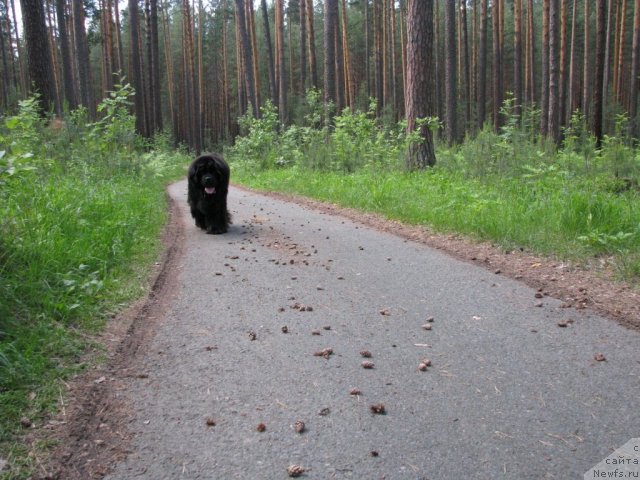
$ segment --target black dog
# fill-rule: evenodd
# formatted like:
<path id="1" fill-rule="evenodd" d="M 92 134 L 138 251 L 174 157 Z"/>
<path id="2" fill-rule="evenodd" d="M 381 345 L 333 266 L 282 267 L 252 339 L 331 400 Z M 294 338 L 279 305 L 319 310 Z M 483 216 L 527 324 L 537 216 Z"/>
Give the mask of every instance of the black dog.
<path id="1" fill-rule="evenodd" d="M 221 234 L 227 232 L 228 226 L 231 222 L 231 217 L 227 209 L 227 199 L 230 170 L 228 165 L 220 154 L 213 153 L 201 155 L 193 161 L 188 170 L 188 201 L 196 226 L 205 230 L 209 234 Z"/>

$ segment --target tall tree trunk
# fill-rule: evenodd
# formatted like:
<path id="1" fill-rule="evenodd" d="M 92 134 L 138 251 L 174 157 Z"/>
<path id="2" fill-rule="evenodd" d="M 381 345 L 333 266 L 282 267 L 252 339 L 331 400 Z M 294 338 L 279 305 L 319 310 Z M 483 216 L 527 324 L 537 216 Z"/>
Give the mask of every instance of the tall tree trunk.
<path id="1" fill-rule="evenodd" d="M 618 104 L 622 104 L 622 89 L 624 74 L 624 51 L 626 32 L 626 0 L 622 0 L 621 9 L 619 28 L 619 47 L 616 60 L 617 64 L 616 70 L 617 72 L 617 80 L 615 86 L 616 100 Z"/>
<path id="2" fill-rule="evenodd" d="M 251 46 L 247 29 L 247 24 L 245 16 L 245 9 L 244 0 L 235 0 L 236 8 L 236 14 L 238 17 L 237 26 L 239 30 L 241 45 L 241 51 L 244 68 L 244 82 L 247 93 L 247 97 L 248 101 L 251 106 L 253 115 L 256 119 L 260 116 L 255 91 L 255 82 L 253 72 L 253 64 L 251 56 Z"/>
<path id="3" fill-rule="evenodd" d="M 364 0 L 363 3 L 364 10 L 363 19 L 364 24 L 363 27 L 364 33 L 365 67 L 366 89 L 367 98 L 371 97 L 372 94 L 371 89 L 370 58 L 371 54 L 370 41 L 370 33 L 369 4 L 369 0 Z"/>
<path id="4" fill-rule="evenodd" d="M 50 27 L 46 30 L 49 37 L 48 45 L 50 49 L 50 52 L 52 68 L 50 74 L 53 78 L 54 92 L 54 103 L 55 113 L 60 116 L 62 114 L 61 101 L 62 94 L 60 74 L 61 74 L 61 70 L 58 58 L 56 44 L 53 34 L 55 26 L 55 22 L 52 16 L 52 8 L 51 0 L 45 0 L 46 21 Z"/>
<path id="5" fill-rule="evenodd" d="M 462 131 L 466 131 L 471 125 L 471 86 L 470 63 L 469 45 L 467 23 L 467 15 L 466 0 L 460 0 L 460 15 L 461 23 L 460 27 L 462 35 L 462 41 L 464 73 L 465 101 L 465 125 Z"/>
<path id="6" fill-rule="evenodd" d="M 526 92 L 525 95 L 529 104 L 534 104 L 536 100 L 535 89 L 535 40 L 534 15 L 534 5 L 533 0 L 528 0 L 527 15 L 527 21 L 528 29 L 527 36 L 528 40 L 527 57 L 528 69 L 525 80 L 525 88 Z"/>
<path id="7" fill-rule="evenodd" d="M 515 113 L 519 116 L 521 112 L 521 105 L 523 104 L 522 81 L 522 0 L 515 0 L 514 3 L 514 76 L 513 81 L 514 87 Z"/>
<path id="8" fill-rule="evenodd" d="M 477 107 L 478 127 L 481 130 L 486 119 L 486 100 L 487 56 L 487 4 L 488 0 L 481 0 L 481 12 L 479 33 L 478 84 L 478 103 Z"/>
<path id="9" fill-rule="evenodd" d="M 335 67 L 336 77 L 336 112 L 341 112 L 345 107 L 345 85 L 344 58 L 342 44 L 342 37 L 340 25 L 340 16 L 338 11 L 338 15 L 336 18 L 335 33 L 336 31 L 335 44 L 335 59 L 336 63 Z"/>
<path id="10" fill-rule="evenodd" d="M 600 146 L 603 135 L 603 113 L 602 92 L 604 65 L 605 33 L 606 26 L 605 23 L 605 0 L 595 0 L 596 16 L 596 39 L 595 58 L 594 77 L 593 100 L 593 116 L 592 125 L 593 133 L 596 138 L 597 145 Z"/>
<path id="11" fill-rule="evenodd" d="M 384 106 L 383 72 L 382 19 L 381 4 L 382 0 L 373 0 L 374 47 L 374 66 L 375 88 L 375 95 L 377 102 L 377 116 L 380 117 Z"/>
<path id="12" fill-rule="evenodd" d="M 144 100 L 144 94 L 142 76 L 142 58 L 139 46 L 140 44 L 140 27 L 138 7 L 138 0 L 129 0 L 128 4 L 129 8 L 130 50 L 131 65 L 132 69 L 130 73 L 135 91 L 134 103 L 135 105 L 136 127 L 136 131 L 142 135 L 147 136 L 145 121 Z"/>
<path id="13" fill-rule="evenodd" d="M 567 37 L 568 9 L 567 4 L 568 0 L 561 0 L 560 17 L 560 34 L 559 57 L 559 91 L 558 95 L 559 101 L 559 123 L 561 127 L 564 123 L 564 120 L 566 115 L 567 105 L 566 95 L 567 89 L 567 71 L 566 67 L 567 59 Z"/>
<path id="14" fill-rule="evenodd" d="M 324 37 L 324 48 L 325 52 L 324 69 L 324 101 L 326 106 L 331 103 L 335 104 L 337 99 L 336 90 L 336 54 L 335 50 L 336 38 L 336 30 L 338 10 L 338 4 L 337 0 L 325 0 Z M 331 121 L 330 112 L 327 113 L 327 122 Z"/>
<path id="15" fill-rule="evenodd" d="M 494 128 L 497 132 L 501 125 L 500 112 L 503 97 L 502 57 L 501 47 L 500 8 L 500 0 L 494 0 L 492 12 L 493 28 L 493 120 Z"/>
<path id="16" fill-rule="evenodd" d="M 352 82 L 353 82 L 349 48 L 348 36 L 347 17 L 346 0 L 342 0 L 342 49 L 344 60 L 344 81 L 345 105 L 353 110 L 355 93 L 352 89 Z"/>
<path id="17" fill-rule="evenodd" d="M 173 62 L 173 57 L 171 53 L 171 35 L 169 21 L 167 12 L 168 6 L 168 2 L 164 5 L 161 4 L 161 19 L 163 27 L 163 40 L 166 69 L 167 86 L 169 101 L 169 110 L 173 128 L 174 138 L 176 133 L 175 129 L 177 124 L 176 117 L 175 98 L 175 84 Z"/>
<path id="18" fill-rule="evenodd" d="M 158 19 L 158 0 L 150 0 L 151 26 L 151 45 L 152 61 L 151 66 L 152 70 L 151 87 L 154 93 L 154 103 L 153 107 L 154 111 L 153 125 L 154 131 L 161 131 L 163 128 L 163 121 L 161 103 L 160 63 L 159 48 Z"/>
<path id="19" fill-rule="evenodd" d="M 571 39 L 569 73 L 569 78 L 568 82 L 569 90 L 568 95 L 569 107 L 567 111 L 566 122 L 568 124 L 578 105 L 578 99 L 576 98 L 578 90 L 577 76 L 577 50 L 576 46 L 577 28 L 577 0 L 573 0 Z"/>
<path id="20" fill-rule="evenodd" d="M 306 4 L 307 10 L 306 18 L 307 20 L 307 26 L 309 57 L 309 64 L 311 76 L 311 85 L 316 89 L 320 87 L 317 70 L 317 64 L 315 42 L 314 14 L 313 5 L 313 0 L 307 0 Z"/>
<path id="21" fill-rule="evenodd" d="M 258 113 L 260 110 L 261 103 L 260 90 L 260 81 L 258 61 L 258 55 L 257 38 L 255 24 L 255 13 L 253 5 L 253 1 L 246 2 L 247 29 L 249 33 L 251 44 L 251 53 L 254 83 L 254 88 Z"/>
<path id="22" fill-rule="evenodd" d="M 300 0 L 299 12 L 300 34 L 300 92 L 304 95 L 307 89 L 307 69 L 308 65 L 307 54 L 306 9 L 306 0 Z"/>
<path id="23" fill-rule="evenodd" d="M 548 134 L 553 141 L 558 144 L 560 139 L 559 110 L 560 101 L 559 94 L 559 15 L 559 0 L 550 0 L 549 5 L 549 89 L 548 124 Z"/>
<path id="24" fill-rule="evenodd" d="M 79 89 L 79 102 L 87 108 L 91 119 L 95 117 L 95 109 L 91 87 L 91 77 L 88 45 L 84 22 L 85 17 L 83 5 L 81 1 L 72 1 L 73 11 L 75 45 L 77 54 L 76 60 L 78 73 Z M 140 95 L 141 90 L 137 90 L 136 96 Z M 130 3 L 138 4 L 132 0 L 130 0 Z"/>
<path id="25" fill-rule="evenodd" d="M 112 5 L 112 0 L 103 0 L 102 21 L 103 39 L 102 37 L 103 47 L 103 57 L 104 79 L 104 92 L 112 91 L 114 87 L 114 61 L 112 15 L 113 6 Z"/>
<path id="26" fill-rule="evenodd" d="M 542 136 L 547 136 L 548 132 L 549 112 L 549 47 L 550 43 L 549 20 L 550 0 L 543 0 L 543 19 L 542 17 L 543 25 L 542 63 L 541 105 L 540 130 Z"/>
<path id="27" fill-rule="evenodd" d="M 607 5 L 607 24 L 605 48 L 604 70 L 603 77 L 603 110 L 606 109 L 609 93 L 609 83 L 611 74 L 611 70 L 610 66 L 611 62 L 611 40 L 613 16 L 613 4 L 614 0 L 608 0 Z"/>
<path id="28" fill-rule="evenodd" d="M 275 67 L 273 47 L 271 39 L 270 27 L 266 0 L 261 0 L 261 9 L 263 18 L 264 30 L 267 52 L 267 63 L 269 80 L 270 98 L 275 106 L 277 103 L 277 87 L 275 77 Z"/>
<path id="29" fill-rule="evenodd" d="M 278 106 L 279 116 L 281 124 L 287 124 L 287 110 L 288 106 L 287 95 L 287 83 L 286 66 L 284 50 L 284 7 L 283 0 L 275 0 L 275 18 L 276 40 L 277 86 L 278 84 Z"/>
<path id="30" fill-rule="evenodd" d="M 589 18 L 590 20 L 589 7 L 590 1 L 584 1 L 584 45 L 583 52 L 584 50 L 583 61 L 583 87 L 582 110 L 586 118 L 589 118 L 590 106 L 589 107 L 591 91 L 591 65 L 589 52 L 590 52 L 589 42 L 590 38 L 590 31 Z"/>
<path id="31" fill-rule="evenodd" d="M 444 46 L 446 55 L 445 60 L 445 139 L 449 145 L 453 144 L 457 139 L 456 122 L 457 115 L 456 68 L 456 27 L 455 2 L 453 0 L 445 2 L 444 8 L 445 26 Z"/>
<path id="32" fill-rule="evenodd" d="M 429 117 L 435 114 L 433 93 L 434 89 L 434 82 L 431 74 L 434 64 L 434 51 L 432 47 L 434 41 L 433 24 L 433 0 L 408 0 L 407 15 L 407 89 L 405 98 L 408 133 L 417 130 L 416 119 Z M 434 165 L 436 160 L 432 134 L 427 125 L 422 125 L 420 129 L 420 135 L 423 141 L 409 148 L 406 159 L 408 169 L 420 169 Z"/>
<path id="33" fill-rule="evenodd" d="M 53 84 L 51 56 L 44 13 L 44 6 L 41 0 L 20 0 L 24 23 L 29 71 L 29 76 L 36 90 L 40 95 L 39 101 L 42 114 L 46 114 L 56 103 L 55 88 Z"/>
<path id="34" fill-rule="evenodd" d="M 67 18 L 65 4 L 65 0 L 56 0 L 56 13 L 58 24 L 58 30 L 61 54 L 62 58 L 64 95 L 69 106 L 69 109 L 73 110 L 77 107 L 77 103 L 72 72 L 72 60 L 69 45 L 69 41 L 67 29 Z"/>
<path id="35" fill-rule="evenodd" d="M 638 91 L 640 87 L 639 77 L 640 73 L 640 0 L 635 0 L 634 5 L 633 37 L 632 44 L 632 59 L 631 64 L 630 87 L 629 115 L 630 119 L 630 134 L 637 139 L 638 133 L 638 120 L 637 116 L 638 108 Z"/>

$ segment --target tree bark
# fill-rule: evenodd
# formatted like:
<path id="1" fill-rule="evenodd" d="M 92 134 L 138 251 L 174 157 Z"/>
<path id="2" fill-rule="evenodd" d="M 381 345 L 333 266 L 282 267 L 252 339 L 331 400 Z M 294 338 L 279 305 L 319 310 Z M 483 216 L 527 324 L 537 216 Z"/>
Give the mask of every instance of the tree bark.
<path id="1" fill-rule="evenodd" d="M 331 103 L 335 104 L 337 99 L 336 96 L 336 54 L 335 50 L 336 36 L 336 29 L 338 10 L 338 5 L 337 0 L 325 0 L 324 39 L 325 60 L 324 61 L 324 102 L 326 107 Z M 326 121 L 330 122 L 330 116 L 328 113 Z"/>
<path id="2" fill-rule="evenodd" d="M 44 5 L 41 0 L 21 0 L 25 33 L 25 38 L 28 60 L 28 72 L 36 91 L 40 94 L 39 101 L 42 114 L 46 114 L 55 104 L 55 88 L 52 75 L 52 64 L 45 19 Z"/>
<path id="3" fill-rule="evenodd" d="M 549 16 L 550 0 L 543 0 L 543 14 L 542 18 L 543 26 L 542 63 L 542 73 L 540 109 L 541 110 L 540 123 L 540 131 L 542 136 L 548 136 L 549 116 L 549 39 L 550 41 L 549 33 Z"/>
<path id="4" fill-rule="evenodd" d="M 79 91 L 79 102 L 88 109 L 90 118 L 95 118 L 95 109 L 91 87 L 91 77 L 88 45 L 84 23 L 85 16 L 82 1 L 72 1 L 73 9 L 74 31 L 76 53 L 76 61 L 78 73 Z M 130 2 L 137 3 L 130 0 Z"/>
<path id="5" fill-rule="evenodd" d="M 640 83 L 638 78 L 640 74 L 640 0 L 635 0 L 634 5 L 633 37 L 632 44 L 632 56 L 630 82 L 630 98 L 629 111 L 630 123 L 629 127 L 631 136 L 638 138 L 638 120 L 637 115 L 638 109 L 637 105 L 638 101 L 638 91 L 640 87 Z"/>
<path id="6" fill-rule="evenodd" d="M 600 147 L 603 135 L 603 94 L 602 90 L 604 66 L 605 32 L 605 5 L 604 0 L 595 0 L 596 16 L 596 39 L 595 58 L 594 77 L 593 100 L 593 116 L 592 125 L 593 133 L 596 138 L 597 147 Z"/>
<path id="7" fill-rule="evenodd" d="M 56 0 L 56 12 L 61 55 L 62 57 L 63 88 L 65 97 L 68 103 L 69 109 L 74 110 L 77 106 L 76 93 L 75 93 L 72 69 L 72 62 L 69 44 L 69 40 L 67 28 L 67 18 L 65 4 L 65 0 Z"/>
<path id="8" fill-rule="evenodd" d="M 486 118 L 486 82 L 487 72 L 486 68 L 487 62 L 487 0 L 481 0 L 481 12 L 479 32 L 478 71 L 478 100 L 477 105 L 478 129 L 482 129 Z"/>
<path id="9" fill-rule="evenodd" d="M 434 41 L 433 24 L 433 0 L 408 0 L 407 13 L 407 89 L 405 97 L 407 124 L 407 132 L 412 132 L 419 128 L 421 137 L 423 141 L 409 148 L 406 157 L 407 168 L 411 170 L 420 169 L 434 165 L 436 160 L 432 134 L 427 125 L 418 127 L 416 123 L 417 119 L 429 117 L 435 114 L 433 94 L 434 90 L 434 80 L 432 74 L 434 63 L 434 51 L 432 47 Z"/>
<path id="10" fill-rule="evenodd" d="M 445 61 L 445 137 L 448 144 L 451 145 L 457 140 L 457 127 L 456 123 L 457 115 L 457 107 L 456 56 L 457 56 L 456 37 L 455 0 L 445 2 L 444 12 L 445 22 L 445 35 L 444 39 Z"/>
<path id="11" fill-rule="evenodd" d="M 271 37 L 267 6 L 266 0 L 261 0 L 261 8 L 263 19 L 265 39 L 267 51 L 267 62 L 269 83 L 270 98 L 275 106 L 277 103 L 277 89 L 275 77 L 275 67 L 273 47 Z"/>
<path id="12" fill-rule="evenodd" d="M 558 144 L 560 139 L 559 110 L 560 106 L 559 89 L 559 28 L 559 0 L 550 0 L 549 9 L 549 86 L 548 127 L 548 134 L 553 141 Z"/>

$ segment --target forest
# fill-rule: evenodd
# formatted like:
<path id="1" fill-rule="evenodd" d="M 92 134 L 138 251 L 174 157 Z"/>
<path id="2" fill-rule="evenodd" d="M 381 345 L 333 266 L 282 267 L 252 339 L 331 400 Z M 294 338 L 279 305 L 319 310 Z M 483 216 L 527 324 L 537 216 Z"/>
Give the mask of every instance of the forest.
<path id="1" fill-rule="evenodd" d="M 95 120 L 97 104 L 124 78 L 135 88 L 136 130 L 147 138 L 162 130 L 172 133 L 175 140 L 199 152 L 232 142 L 239 131 L 238 118 L 250 110 L 255 117 L 268 99 L 276 106 L 281 125 L 295 124 L 303 118 L 306 93 L 311 89 L 322 90 L 324 103 L 331 102 L 333 110 L 368 110 L 370 99 L 376 99 L 376 116 L 392 123 L 405 117 L 408 2 L 401 0 L 362 0 L 188 1 L 153 0 L 120 2 L 109 0 L 74 2 L 62 0 L 3 0 L 0 6 L 1 110 L 11 113 L 19 101 L 37 90 L 44 109 L 61 117 L 81 104 Z M 441 1 L 423 0 L 416 8 L 428 8 L 433 31 L 420 48 L 431 51 L 429 114 L 442 122 L 441 134 L 449 144 L 461 142 L 466 135 L 474 135 L 488 122 L 497 130 L 506 120 L 500 110 L 505 100 L 512 97 L 516 116 L 534 112 L 539 133 L 559 143 L 574 114 L 579 112 L 598 141 L 614 131 L 617 115 L 626 115 L 631 135 L 636 136 L 640 4 L 627 0 L 461 0 Z M 23 29 L 16 11 L 22 10 Z"/>
<path id="2" fill-rule="evenodd" d="M 640 274 L 640 168 L 638 110 L 640 34 L 640 0 L 121 0 L 0 0 L 0 478 L 32 478 L 49 446 L 23 440 L 34 425 L 42 426 L 64 405 L 68 380 L 101 360 L 95 337 L 115 315 L 143 294 L 162 246 L 159 239 L 167 221 L 166 184 L 183 177 L 194 154 L 204 151 L 222 151 L 231 165 L 232 182 L 258 189 L 294 193 L 382 215 L 390 219 L 491 244 L 504 252 L 523 251 L 589 270 L 636 291 Z"/>

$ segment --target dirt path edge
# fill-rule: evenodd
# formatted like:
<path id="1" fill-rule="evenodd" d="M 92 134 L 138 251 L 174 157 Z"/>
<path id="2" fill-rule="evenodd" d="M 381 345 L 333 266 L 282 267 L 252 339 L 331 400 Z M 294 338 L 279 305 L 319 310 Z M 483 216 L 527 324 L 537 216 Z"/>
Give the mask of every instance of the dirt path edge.
<path id="1" fill-rule="evenodd" d="M 102 477 L 107 474 L 110 465 L 127 456 L 131 433 L 128 428 L 130 417 L 127 404 L 120 398 L 120 391 L 124 388 L 123 380 L 129 378 L 144 378 L 144 373 L 137 371 L 133 360 L 140 349 L 153 334 L 156 321 L 165 310 L 175 292 L 178 263 L 183 254 L 185 230 L 178 203 L 167 193 L 168 219 L 161 238 L 163 246 L 150 280 L 148 294 L 109 321 L 105 331 L 95 340 L 106 347 L 108 360 L 66 383 L 67 389 L 64 402 L 59 405 L 60 413 L 26 441 L 33 445 L 44 439 L 55 442 L 58 446 L 41 461 L 37 459 L 38 448 L 32 448 L 32 454 L 38 464 L 37 478 L 44 480 L 83 480 Z"/>

